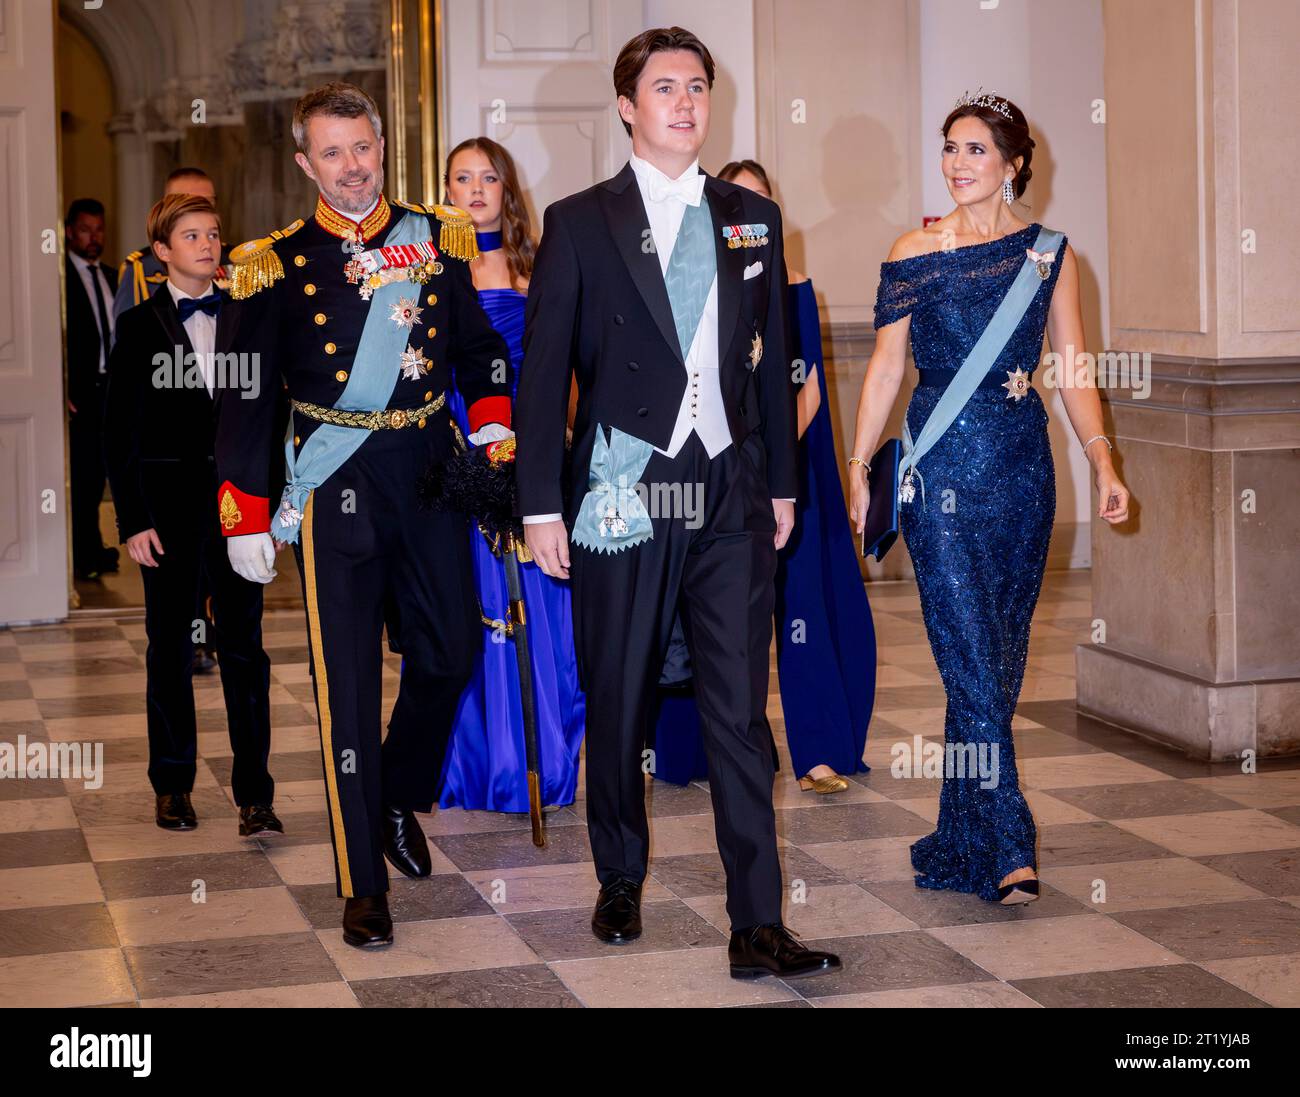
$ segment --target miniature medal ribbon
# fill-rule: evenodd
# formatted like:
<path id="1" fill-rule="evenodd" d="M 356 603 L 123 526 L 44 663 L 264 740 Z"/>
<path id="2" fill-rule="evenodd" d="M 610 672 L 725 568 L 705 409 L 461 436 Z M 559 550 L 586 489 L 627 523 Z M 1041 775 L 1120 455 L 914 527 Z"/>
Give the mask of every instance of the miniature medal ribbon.
<path id="1" fill-rule="evenodd" d="M 1050 265 L 1056 257 L 1056 251 L 1050 251 L 1040 253 L 1031 248 L 1027 248 L 1026 252 L 1030 261 L 1036 264 L 1037 273 L 1042 280 L 1050 276 Z"/>
<path id="2" fill-rule="evenodd" d="M 762 246 L 768 244 L 768 226 L 764 224 L 748 224 L 746 225 L 731 225 L 723 226 L 722 233 L 727 242 L 728 248 L 751 247 Z"/>
<path id="3" fill-rule="evenodd" d="M 608 444 L 604 429 L 598 423 L 589 472 L 589 491 L 583 500 L 572 531 L 571 541 L 592 551 L 613 554 L 653 538 L 652 524 L 641 497 L 635 489 L 653 451 L 649 443 L 611 427 Z"/>
<path id="4" fill-rule="evenodd" d="M 344 273 L 349 283 L 356 284 L 382 270 L 401 271 L 437 261 L 438 253 L 430 239 L 407 244 L 391 245 L 369 250 L 357 250 L 345 266 Z"/>

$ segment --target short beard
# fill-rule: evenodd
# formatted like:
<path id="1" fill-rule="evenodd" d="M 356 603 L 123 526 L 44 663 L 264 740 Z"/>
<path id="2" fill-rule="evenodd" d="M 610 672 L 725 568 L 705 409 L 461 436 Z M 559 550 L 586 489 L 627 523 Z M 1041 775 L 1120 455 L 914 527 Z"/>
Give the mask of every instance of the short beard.
<path id="1" fill-rule="evenodd" d="M 322 192 L 331 206 L 343 213 L 355 213 L 359 214 L 367 210 L 376 203 L 383 190 L 384 174 L 382 164 L 375 174 L 373 181 L 373 187 L 364 198 L 354 197 L 348 192 L 344 191 L 338 194 L 326 193 L 322 187 Z"/>

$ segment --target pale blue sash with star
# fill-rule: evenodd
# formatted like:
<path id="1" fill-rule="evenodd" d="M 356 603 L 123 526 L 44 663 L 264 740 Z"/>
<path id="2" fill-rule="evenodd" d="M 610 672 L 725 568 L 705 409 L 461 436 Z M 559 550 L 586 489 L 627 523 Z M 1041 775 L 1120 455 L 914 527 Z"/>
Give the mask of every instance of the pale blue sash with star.
<path id="1" fill-rule="evenodd" d="M 369 303 L 369 310 L 349 377 L 335 407 L 341 410 L 376 411 L 386 408 L 398 381 L 401 358 L 412 332 L 404 325 L 392 322 L 393 307 L 403 295 L 412 293 L 413 282 L 394 281 L 375 290 Z M 297 540 L 307 496 L 329 478 L 363 444 L 371 431 L 321 422 L 295 456 L 293 423 L 291 415 L 285 443 L 287 481 L 280 507 L 272 517 L 270 534 L 277 540 L 291 543 Z M 385 246 L 413 243 L 431 238 L 426 216 L 408 212 L 386 239 Z"/>
<path id="2" fill-rule="evenodd" d="M 653 538 L 651 519 L 635 489 L 654 449 L 650 443 L 613 428 L 607 444 L 603 428 L 598 425 L 589 472 L 589 491 L 582 501 L 571 535 L 572 542 L 596 552 L 615 553 Z M 687 204 L 664 276 L 683 361 L 688 357 L 716 274 L 716 253 L 712 235 L 712 219 L 706 195 L 702 194 L 697 206 Z"/>
<path id="3" fill-rule="evenodd" d="M 917 465 L 962 411 L 1015 331 L 1037 293 L 1040 285 L 1050 274 L 1049 263 L 1035 261 L 1027 256 L 1015 279 L 984 330 L 941 396 L 914 442 L 905 416 L 902 429 L 902 455 L 898 468 L 898 479 L 901 486 L 901 501 L 910 502 L 913 497 L 912 478 L 918 482 L 924 504 L 924 481 Z M 1063 233 L 1041 227 L 1033 249 L 1036 253 L 1057 252 Z"/>

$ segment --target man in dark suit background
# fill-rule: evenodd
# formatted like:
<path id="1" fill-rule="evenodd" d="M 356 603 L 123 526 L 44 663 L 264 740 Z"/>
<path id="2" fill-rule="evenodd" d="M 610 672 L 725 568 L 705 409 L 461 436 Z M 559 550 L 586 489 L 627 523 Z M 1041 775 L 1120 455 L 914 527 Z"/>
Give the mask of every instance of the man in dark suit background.
<path id="1" fill-rule="evenodd" d="M 234 764 L 231 789 L 239 809 L 239 834 L 248 838 L 283 832 L 272 808 L 273 784 L 267 768 L 270 741 L 269 698 L 270 663 L 261 643 L 263 587 L 243 581 L 231 570 L 218 518 L 211 502 L 217 487 L 214 451 L 219 395 L 239 400 L 241 385 L 255 380 L 251 370 L 232 369 L 248 358 L 236 343 L 241 327 L 241 305 L 215 289 L 213 279 L 220 257 L 220 225 L 214 206 L 201 196 L 173 195 L 160 200 L 149 213 L 148 226 L 154 252 L 169 274 L 153 297 L 123 313 L 111 357 L 105 419 L 105 453 L 121 540 L 141 569 L 146 602 L 149 775 L 155 794 L 155 822 L 164 829 L 189 830 L 198 824 L 191 798 L 196 769 L 196 716 L 191 674 L 196 627 L 202 626 L 200 592 L 212 593 L 211 640 L 217 650 Z"/>
<path id="2" fill-rule="evenodd" d="M 67 380 L 73 564 L 77 578 L 94 579 L 102 572 L 117 570 L 118 551 L 104 547 L 99 527 L 99 508 L 105 485 L 101 440 L 101 425 L 108 358 L 113 338 L 112 302 L 118 285 L 115 272 L 101 264 L 105 235 L 105 219 L 103 203 L 91 198 L 79 198 L 70 205 L 65 221 L 65 262 L 67 345 Z"/>
<path id="3" fill-rule="evenodd" d="M 573 612 L 579 674 L 587 697 L 586 784 L 590 841 L 601 887 L 591 925 L 597 938 L 618 945 L 641 936 L 640 899 L 649 846 L 642 765 L 648 715 L 678 607 L 695 676 L 719 849 L 726 872 L 732 977 L 811 975 L 840 967 L 835 955 L 806 949 L 784 928 L 772 793 L 771 731 L 765 716 L 777 553 L 792 529 L 797 481 L 794 394 L 785 347 L 785 273 L 780 210 L 766 197 L 702 173 L 697 158 L 707 133 L 714 64 L 707 48 L 691 32 L 676 27 L 645 31 L 622 48 L 613 73 L 621 119 L 632 138 L 633 156 L 617 176 L 548 208 L 527 303 L 524 361 L 516 405 L 517 481 L 528 546 L 546 574 L 573 580 Z M 567 402 L 573 375 L 578 387 L 569 502 L 561 490 Z"/>

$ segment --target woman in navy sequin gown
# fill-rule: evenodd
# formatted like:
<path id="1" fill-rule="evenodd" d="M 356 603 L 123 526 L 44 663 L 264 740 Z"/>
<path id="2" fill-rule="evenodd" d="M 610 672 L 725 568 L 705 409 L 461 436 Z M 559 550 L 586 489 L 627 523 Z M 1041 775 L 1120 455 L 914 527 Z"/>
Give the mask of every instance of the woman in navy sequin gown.
<path id="1" fill-rule="evenodd" d="M 514 640 L 485 627 L 483 650 L 458 706 L 444 770 L 439 806 L 521 813 L 529 811 L 523 725 Z M 504 336 L 509 347 L 516 391 L 521 367 L 526 293 L 535 248 L 512 159 L 503 147 L 487 138 L 475 138 L 458 145 L 448 157 L 446 183 L 449 202 L 467 210 L 475 223 L 481 255 L 470 267 L 481 303 L 494 327 Z M 531 561 L 520 563 L 520 575 L 528 616 L 543 804 L 568 805 L 575 799 L 580 749 L 585 725 L 585 699 L 577 680 L 569 584 L 546 575 Z M 509 618 L 504 566 L 478 529 L 472 528 L 474 570 L 484 616 L 494 621 Z M 464 401 L 454 388 L 448 397 L 452 413 L 464 433 L 469 432 Z"/>
<path id="2" fill-rule="evenodd" d="M 797 397 L 800 478 L 794 532 L 778 556 L 775 609 L 778 677 L 788 750 L 802 789 L 820 794 L 843 792 L 851 786 L 841 775 L 869 771 L 862 759 L 874 700 L 876 651 L 873 622 L 847 516 L 824 371 L 819 313 L 811 280 L 791 271 L 787 303 L 795 355 L 805 363 L 806 379 Z M 680 785 L 708 776 L 694 697 L 675 690 L 665 690 L 655 730 L 655 777 Z M 760 164 L 748 159 L 726 165 L 718 175 L 771 198 L 770 181 Z M 683 642 L 676 640 L 668 662 L 688 663 Z"/>
<path id="3" fill-rule="evenodd" d="M 1076 259 L 1063 237 L 1025 314 L 980 387 L 919 465 L 925 491 L 901 506 L 900 528 L 913 560 L 922 613 L 946 694 L 945 743 L 957 748 L 972 745 L 996 766 L 996 781 L 946 767 L 936 829 L 910 847 L 917 887 L 963 891 L 997 903 L 1027 902 L 1038 896 L 1035 823 L 1019 784 L 1011 725 L 1027 661 L 1031 617 L 1039 595 L 1055 513 L 1055 478 L 1044 404 L 1034 387 L 1017 396 L 1016 371 L 1034 374 L 1047 330 L 1054 352 L 1084 351 Z M 943 125 L 943 172 L 957 208 L 938 222 L 900 237 L 882 268 L 875 313 L 877 342 L 863 387 L 855 441 L 851 513 L 860 531 L 870 499 L 861 462 L 873 455 L 902 379 L 908 338 L 921 376 L 905 415 L 915 439 L 948 383 L 979 338 L 1035 244 L 1041 226 L 1017 219 L 1010 201 L 1024 192 L 1034 142 L 1019 108 L 998 96 L 960 100 Z M 1128 493 L 1114 472 L 1096 389 L 1062 384 L 1062 402 L 1095 473 L 1099 517 L 1113 525 L 1127 517 Z"/>

